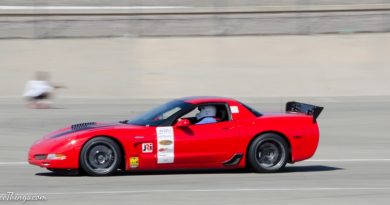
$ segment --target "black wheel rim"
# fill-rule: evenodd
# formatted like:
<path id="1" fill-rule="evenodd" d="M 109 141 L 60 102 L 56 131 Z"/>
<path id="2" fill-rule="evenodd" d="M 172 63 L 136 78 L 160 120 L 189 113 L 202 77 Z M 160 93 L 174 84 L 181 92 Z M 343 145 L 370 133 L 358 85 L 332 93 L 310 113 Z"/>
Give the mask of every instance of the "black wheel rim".
<path id="1" fill-rule="evenodd" d="M 106 173 L 112 170 L 112 169 L 115 165 L 118 157 L 113 146 L 107 143 L 95 143 L 89 147 L 86 153 L 85 157 L 88 167 L 96 173 Z"/>
<path id="2" fill-rule="evenodd" d="M 284 150 L 283 146 L 280 142 L 274 141 L 266 141 L 259 144 L 256 149 L 256 158 L 257 162 L 261 167 L 266 168 L 277 168 L 283 165 L 286 154 Z"/>

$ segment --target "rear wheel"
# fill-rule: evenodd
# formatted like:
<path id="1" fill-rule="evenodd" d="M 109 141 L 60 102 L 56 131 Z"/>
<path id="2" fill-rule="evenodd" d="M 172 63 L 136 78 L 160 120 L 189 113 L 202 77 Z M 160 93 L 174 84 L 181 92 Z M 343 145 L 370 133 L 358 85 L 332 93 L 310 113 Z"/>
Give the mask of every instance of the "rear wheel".
<path id="1" fill-rule="evenodd" d="M 111 139 L 106 137 L 97 137 L 88 141 L 84 146 L 81 152 L 80 157 L 80 163 L 81 167 L 87 174 L 97 176 L 102 176 L 109 175 L 115 172 L 119 166 L 122 160 L 122 156 L 119 145 Z"/>
<path id="2" fill-rule="evenodd" d="M 275 172 L 283 168 L 286 164 L 288 156 L 288 146 L 285 140 L 280 136 L 276 134 L 272 133 L 267 133 L 259 136 L 253 141 L 249 148 L 248 153 L 248 161 L 252 168 L 257 172 Z"/>

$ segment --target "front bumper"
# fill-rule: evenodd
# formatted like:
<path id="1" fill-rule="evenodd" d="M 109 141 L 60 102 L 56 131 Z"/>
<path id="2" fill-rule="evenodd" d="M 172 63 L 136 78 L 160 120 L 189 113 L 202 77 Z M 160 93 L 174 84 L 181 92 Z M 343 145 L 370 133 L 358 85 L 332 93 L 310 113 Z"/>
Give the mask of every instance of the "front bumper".
<path id="1" fill-rule="evenodd" d="M 28 155 L 28 163 L 34 165 L 45 168 L 52 169 L 79 169 L 79 155 L 80 151 L 78 147 L 73 143 L 66 139 L 58 140 L 46 139 L 48 140 L 43 140 L 31 146 Z M 65 157 L 54 159 L 49 159 L 47 156 L 50 154 L 57 154 Z"/>
<path id="2" fill-rule="evenodd" d="M 29 157 L 28 162 L 33 165 L 39 166 L 43 168 L 54 169 L 78 169 L 78 166 L 71 165 L 74 164 L 68 160 L 37 160 Z"/>

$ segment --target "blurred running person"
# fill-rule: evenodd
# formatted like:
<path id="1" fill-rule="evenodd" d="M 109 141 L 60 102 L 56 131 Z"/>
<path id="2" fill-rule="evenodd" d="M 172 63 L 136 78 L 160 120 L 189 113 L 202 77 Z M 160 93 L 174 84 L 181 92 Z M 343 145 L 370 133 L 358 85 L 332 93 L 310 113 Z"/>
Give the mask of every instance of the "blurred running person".
<path id="1" fill-rule="evenodd" d="M 50 106 L 51 102 L 49 100 L 54 90 L 58 88 L 62 88 L 62 86 L 55 86 L 50 83 L 48 79 L 49 79 L 49 74 L 46 72 L 37 72 L 35 75 L 35 80 L 31 80 L 27 82 L 23 96 L 27 99 L 28 103 L 27 106 L 34 109 L 46 109 L 50 108 Z"/>

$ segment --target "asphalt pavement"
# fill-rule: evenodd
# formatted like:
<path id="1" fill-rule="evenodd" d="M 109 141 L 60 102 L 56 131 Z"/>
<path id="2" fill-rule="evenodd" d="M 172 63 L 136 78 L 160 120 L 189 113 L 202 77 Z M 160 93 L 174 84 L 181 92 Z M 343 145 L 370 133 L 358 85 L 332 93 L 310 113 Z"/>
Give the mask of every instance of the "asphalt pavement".
<path id="1" fill-rule="evenodd" d="M 295 98 L 298 100 L 321 105 L 326 108 L 318 120 L 321 132 L 321 138 L 318 150 L 314 157 L 307 161 L 289 165 L 282 173 L 259 174 L 244 170 L 230 171 L 219 171 L 215 170 L 133 173 L 124 173 L 108 177 L 71 176 L 55 175 L 48 171 L 25 163 L 29 146 L 44 134 L 58 128 L 74 123 L 88 121 L 116 121 L 126 119 L 142 112 L 165 100 L 94 100 L 56 100 L 54 105 L 57 109 L 35 110 L 24 108 L 20 102 L 0 101 L 0 195 L 11 191 L 18 194 L 35 193 L 46 196 L 47 201 L 39 202 L 26 202 L 36 204 L 197 204 L 355 204 L 390 204 L 390 138 L 388 132 L 388 123 L 390 119 L 390 96 L 378 96 L 376 97 L 349 97 Z M 280 111 L 284 105 L 279 99 L 267 98 L 242 99 L 261 111 Z M 16 204 L 21 202 L 7 202 L 7 204 Z"/>

